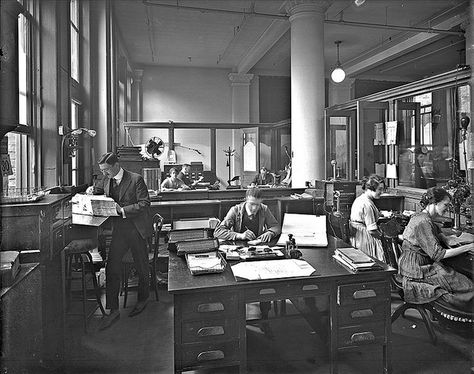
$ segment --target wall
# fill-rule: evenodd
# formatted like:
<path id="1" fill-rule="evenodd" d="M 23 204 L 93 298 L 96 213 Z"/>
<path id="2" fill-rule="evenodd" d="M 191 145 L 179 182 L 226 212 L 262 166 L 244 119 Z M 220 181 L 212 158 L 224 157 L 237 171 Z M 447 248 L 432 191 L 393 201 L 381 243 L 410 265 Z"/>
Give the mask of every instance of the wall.
<path id="1" fill-rule="evenodd" d="M 382 81 L 371 80 L 355 79 L 352 88 L 352 99 L 356 99 L 365 96 L 399 86 L 406 84 L 407 82 Z"/>
<path id="2" fill-rule="evenodd" d="M 259 87 L 260 95 L 259 100 L 260 118 L 260 122 L 264 123 L 275 122 L 291 118 L 291 79 L 288 77 L 281 77 L 261 76 L 259 79 Z"/>
<path id="3" fill-rule="evenodd" d="M 232 113 L 232 89 L 228 77 L 229 71 L 220 69 L 212 69 L 144 66 L 143 87 L 143 121 L 156 121 L 161 122 L 171 120 L 175 122 L 227 122 L 231 123 Z M 210 130 L 205 130 L 180 129 L 175 131 L 175 143 L 188 147 L 198 149 L 203 155 L 179 146 L 175 146 L 178 163 L 200 161 L 204 164 L 204 170 L 210 170 Z M 216 161 L 217 175 L 222 181 L 226 181 L 228 173 L 223 150 L 229 146 L 234 147 L 232 143 L 231 132 L 226 130 L 216 130 Z M 134 144 L 145 143 L 151 136 L 157 136 L 168 142 L 168 130 L 153 130 L 145 129 L 142 136 L 136 131 L 131 133 Z M 165 154 L 169 148 L 165 147 Z"/>

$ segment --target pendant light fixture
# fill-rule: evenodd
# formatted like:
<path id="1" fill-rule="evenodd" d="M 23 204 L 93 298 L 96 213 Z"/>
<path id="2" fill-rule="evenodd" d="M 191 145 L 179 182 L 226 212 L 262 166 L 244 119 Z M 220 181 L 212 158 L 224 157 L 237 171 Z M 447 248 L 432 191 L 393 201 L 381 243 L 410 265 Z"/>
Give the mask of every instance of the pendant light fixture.
<path id="1" fill-rule="evenodd" d="M 331 78 L 335 83 L 339 83 L 343 81 L 345 78 L 345 73 L 340 62 L 339 55 L 339 45 L 343 42 L 339 41 L 335 41 L 335 43 L 337 47 L 337 61 L 335 69 L 333 70 L 331 74 Z"/>

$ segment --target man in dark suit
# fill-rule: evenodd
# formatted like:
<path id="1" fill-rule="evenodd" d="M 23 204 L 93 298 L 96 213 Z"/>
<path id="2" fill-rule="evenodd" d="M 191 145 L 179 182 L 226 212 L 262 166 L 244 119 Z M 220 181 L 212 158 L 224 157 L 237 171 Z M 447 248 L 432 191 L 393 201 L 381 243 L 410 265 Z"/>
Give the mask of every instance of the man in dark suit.
<path id="1" fill-rule="evenodd" d="M 117 156 L 112 152 L 108 152 L 101 157 L 98 162 L 100 169 L 104 176 L 102 187 L 89 188 L 87 192 L 99 194 L 104 193 L 115 200 L 118 217 L 112 217 L 112 238 L 106 266 L 106 308 L 111 311 L 102 321 L 99 329 L 103 330 L 109 327 L 120 318 L 119 305 L 119 294 L 122 266 L 122 259 L 128 249 L 131 249 L 135 267 L 139 278 L 138 289 L 138 299 L 137 303 L 129 315 L 131 317 L 140 313 L 145 308 L 149 294 L 149 276 L 148 257 L 146 241 L 151 234 L 152 229 L 149 209 L 150 205 L 150 200 L 147 187 L 141 175 L 125 170 L 120 166 Z"/>

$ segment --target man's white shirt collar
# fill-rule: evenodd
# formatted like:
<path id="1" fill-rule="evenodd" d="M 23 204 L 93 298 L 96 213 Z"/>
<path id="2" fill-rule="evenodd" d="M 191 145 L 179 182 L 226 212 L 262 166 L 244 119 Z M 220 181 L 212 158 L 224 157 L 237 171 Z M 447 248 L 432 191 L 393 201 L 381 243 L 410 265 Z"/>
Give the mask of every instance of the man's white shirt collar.
<path id="1" fill-rule="evenodd" d="M 122 168 L 120 168 L 119 172 L 112 178 L 115 179 L 117 184 L 120 184 L 123 177 L 124 171 L 124 169 Z"/>

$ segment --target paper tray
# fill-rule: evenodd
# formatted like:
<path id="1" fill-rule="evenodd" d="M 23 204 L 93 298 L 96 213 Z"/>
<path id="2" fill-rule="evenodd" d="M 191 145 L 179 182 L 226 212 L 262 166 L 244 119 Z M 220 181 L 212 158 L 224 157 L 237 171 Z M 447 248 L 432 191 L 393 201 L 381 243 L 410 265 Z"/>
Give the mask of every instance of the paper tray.
<path id="1" fill-rule="evenodd" d="M 214 267 L 211 268 L 207 267 L 203 267 L 199 268 L 190 266 L 190 262 L 189 257 L 195 255 L 197 254 L 186 254 L 186 261 L 189 269 L 192 275 L 199 275 L 206 274 L 221 273 L 224 271 L 227 264 L 225 260 L 221 254 L 217 252 L 217 255 L 220 261 L 218 265 Z"/>

